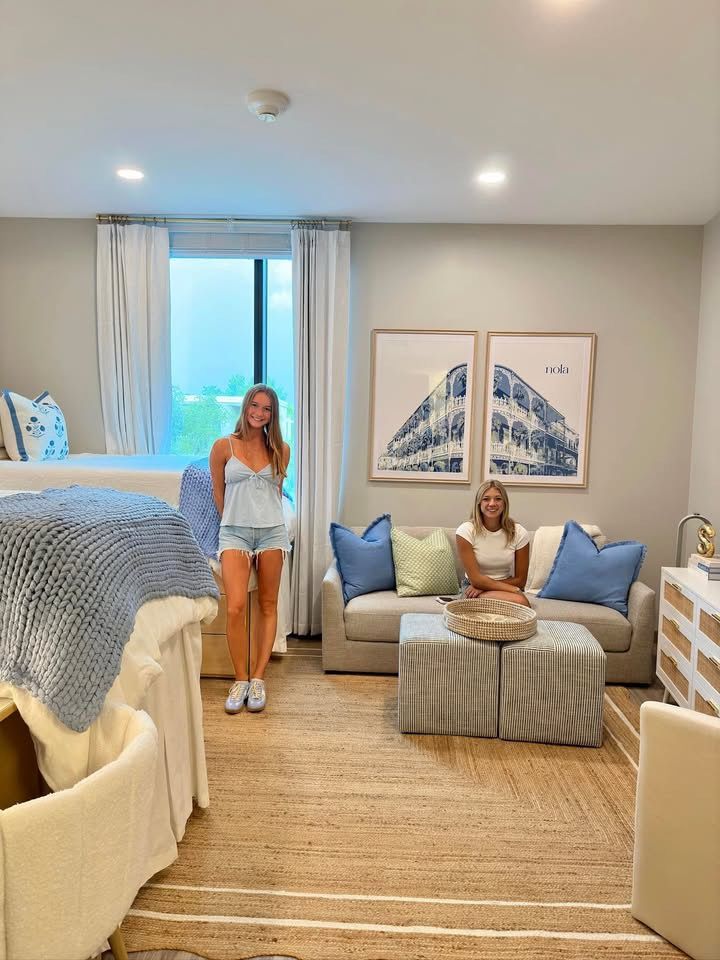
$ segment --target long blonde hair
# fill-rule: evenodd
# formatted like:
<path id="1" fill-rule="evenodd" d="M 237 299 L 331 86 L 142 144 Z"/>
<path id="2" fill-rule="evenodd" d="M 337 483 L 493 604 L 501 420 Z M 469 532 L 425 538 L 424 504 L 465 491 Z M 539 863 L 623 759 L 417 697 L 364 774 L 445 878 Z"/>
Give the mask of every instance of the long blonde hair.
<path id="1" fill-rule="evenodd" d="M 249 389 L 244 396 L 241 411 L 234 430 L 234 435 L 242 440 L 247 439 L 248 434 L 247 413 L 249 405 L 258 393 L 264 393 L 270 398 L 271 408 L 270 422 L 263 428 L 265 443 L 274 476 L 286 477 L 287 473 L 284 463 L 284 443 L 279 423 L 279 402 L 277 394 L 274 389 L 262 383 L 258 383 Z"/>
<path id="2" fill-rule="evenodd" d="M 515 522 L 509 515 L 509 498 L 506 488 L 499 480 L 489 480 L 481 484 L 476 494 L 473 509 L 469 518 L 474 526 L 476 534 L 484 534 L 488 531 L 484 524 L 480 507 L 483 496 L 491 489 L 496 489 L 503 499 L 503 508 L 501 528 L 506 533 L 506 544 L 510 544 L 515 535 Z"/>

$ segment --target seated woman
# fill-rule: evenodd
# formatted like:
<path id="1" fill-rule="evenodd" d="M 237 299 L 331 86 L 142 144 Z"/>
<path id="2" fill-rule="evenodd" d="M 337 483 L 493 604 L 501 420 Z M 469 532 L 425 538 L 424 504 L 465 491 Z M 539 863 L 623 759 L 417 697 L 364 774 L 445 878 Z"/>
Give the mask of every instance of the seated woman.
<path id="1" fill-rule="evenodd" d="M 523 590 L 527 577 L 529 561 L 529 538 L 527 530 L 510 517 L 508 493 L 502 483 L 493 479 L 482 484 L 477 492 L 471 518 L 459 526 L 456 532 L 457 547 L 466 575 L 465 597 L 470 598 L 493 598 L 530 606 Z"/>

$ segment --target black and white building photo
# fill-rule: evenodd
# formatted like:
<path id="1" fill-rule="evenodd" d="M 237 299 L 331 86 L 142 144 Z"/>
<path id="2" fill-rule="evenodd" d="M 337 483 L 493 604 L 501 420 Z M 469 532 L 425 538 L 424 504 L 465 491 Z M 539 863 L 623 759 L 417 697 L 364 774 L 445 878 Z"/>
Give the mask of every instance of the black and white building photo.
<path id="1" fill-rule="evenodd" d="M 490 475 L 577 477 L 579 436 L 576 430 L 567 422 L 562 412 L 556 409 L 537 391 L 509 367 L 495 364 L 493 372 L 492 411 L 490 438 Z"/>
<path id="2" fill-rule="evenodd" d="M 397 430 L 377 460 L 378 470 L 434 472 L 438 473 L 462 473 L 463 467 L 467 388 L 467 364 L 460 364 L 449 370 L 446 376 L 420 404 Z"/>

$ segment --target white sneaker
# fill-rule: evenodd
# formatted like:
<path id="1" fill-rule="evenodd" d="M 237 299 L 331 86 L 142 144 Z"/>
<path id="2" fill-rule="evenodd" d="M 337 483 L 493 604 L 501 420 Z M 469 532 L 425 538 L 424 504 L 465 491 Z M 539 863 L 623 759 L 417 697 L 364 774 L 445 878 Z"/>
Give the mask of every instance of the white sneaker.
<path id="1" fill-rule="evenodd" d="M 237 680 L 232 685 L 225 703 L 225 711 L 230 714 L 236 714 L 240 712 L 245 704 L 250 686 L 249 680 Z"/>
<path id="2" fill-rule="evenodd" d="M 266 693 L 264 680 L 257 678 L 250 680 L 249 691 L 247 697 L 247 709 L 251 712 L 260 712 L 265 708 L 266 702 Z"/>

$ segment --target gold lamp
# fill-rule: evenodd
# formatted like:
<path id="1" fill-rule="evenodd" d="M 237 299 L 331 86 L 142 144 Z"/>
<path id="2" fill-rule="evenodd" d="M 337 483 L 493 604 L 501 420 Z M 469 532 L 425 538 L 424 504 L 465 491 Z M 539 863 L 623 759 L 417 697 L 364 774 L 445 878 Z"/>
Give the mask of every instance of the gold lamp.
<path id="1" fill-rule="evenodd" d="M 714 538 L 716 534 L 715 528 L 707 518 L 696 512 L 683 517 L 679 522 L 677 532 L 675 566 L 680 568 L 681 562 L 682 538 L 682 532 L 686 523 L 691 520 L 700 520 L 702 523 L 698 530 L 698 539 L 697 552 L 707 558 L 714 556 Z"/>

